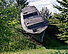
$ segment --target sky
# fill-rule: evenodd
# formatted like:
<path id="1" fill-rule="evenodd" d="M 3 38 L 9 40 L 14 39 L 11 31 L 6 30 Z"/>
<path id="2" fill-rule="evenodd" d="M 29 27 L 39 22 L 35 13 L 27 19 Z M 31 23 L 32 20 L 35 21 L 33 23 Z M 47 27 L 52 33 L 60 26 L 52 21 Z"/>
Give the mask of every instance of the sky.
<path id="1" fill-rule="evenodd" d="M 31 6 L 35 6 L 40 12 L 42 8 L 43 7 L 47 7 L 48 8 L 50 12 L 55 13 L 60 13 L 57 9 L 52 6 L 55 5 L 61 5 L 55 1 L 57 0 L 28 0 L 29 2 L 30 7 Z M 61 1 L 63 0 L 59 0 Z"/>
<path id="2" fill-rule="evenodd" d="M 60 11 L 58 11 L 55 7 L 54 9 L 53 5 L 59 5 L 60 6 L 59 2 L 58 4 L 56 0 L 26 0 L 28 1 L 30 6 L 35 6 L 40 12 L 42 8 L 43 7 L 47 7 L 48 8 L 50 12 L 55 13 L 60 13 Z M 14 1 L 16 0 L 11 0 Z M 58 0 L 61 1 L 63 0 Z"/>

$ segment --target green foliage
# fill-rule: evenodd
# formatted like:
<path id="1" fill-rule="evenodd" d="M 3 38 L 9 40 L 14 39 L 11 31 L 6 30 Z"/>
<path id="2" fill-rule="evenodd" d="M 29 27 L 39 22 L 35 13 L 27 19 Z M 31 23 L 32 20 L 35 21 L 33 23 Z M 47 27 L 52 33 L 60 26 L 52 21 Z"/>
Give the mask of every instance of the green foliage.
<path id="1" fill-rule="evenodd" d="M 42 8 L 42 10 L 40 11 L 43 17 L 47 18 L 45 19 L 49 18 L 50 20 L 52 12 L 50 13 L 47 7 L 46 8 Z"/>
<path id="2" fill-rule="evenodd" d="M 68 42 L 67 39 L 68 41 L 68 0 L 65 0 L 61 1 L 57 0 L 57 1 L 60 5 L 61 6 L 56 5 L 56 7 L 54 4 L 54 7 L 58 9 L 58 10 L 62 12 L 58 14 L 54 13 L 54 15 L 50 15 L 52 14 L 48 12 L 50 11 L 46 8 L 44 9 L 43 7 L 41 13 L 47 20 L 49 24 L 53 24 L 57 26 L 59 29 L 58 30 L 62 33 L 58 33 L 58 35 L 55 35 L 59 38 L 61 39 L 59 40 L 67 40 L 64 42 Z"/>
<path id="3" fill-rule="evenodd" d="M 42 16 L 46 18 L 49 24 L 52 24 L 53 23 L 52 12 L 49 12 L 49 9 L 47 7 L 43 7 L 45 8 L 41 8 L 43 9 L 40 11 L 42 15 Z"/>
<path id="4" fill-rule="evenodd" d="M 59 1 L 57 0 L 58 3 L 60 3 L 61 7 L 59 6 L 53 6 L 62 12 L 59 14 L 54 14 L 54 18 L 58 20 L 57 23 L 59 25 L 57 25 L 59 29 L 59 31 L 63 32 L 61 33 L 60 33 L 57 35 L 59 39 L 60 38 L 62 40 L 68 40 L 68 1 L 67 0 Z"/>
<path id="5" fill-rule="evenodd" d="M 0 52 L 5 51 L 13 51 L 26 49 L 30 49 L 35 48 L 33 49 L 38 48 L 40 47 L 35 44 L 29 39 L 25 36 L 23 36 L 25 35 L 20 32 L 21 29 L 22 31 L 21 27 L 22 26 L 17 24 L 21 24 L 20 23 L 19 19 L 20 21 L 20 16 L 21 8 L 17 8 L 16 5 L 12 6 L 13 5 L 9 5 L 9 7 L 5 8 L 0 8 Z M 17 28 L 17 29 L 16 30 L 16 28 Z"/>
<path id="6" fill-rule="evenodd" d="M 5 9 L 4 8 L 0 8 L 0 50 L 5 50 L 6 47 L 8 47 L 9 43 L 11 40 L 10 39 L 11 35 L 14 35 L 12 34 L 16 31 L 14 31 L 15 25 L 17 25 L 19 22 L 19 20 L 17 19 L 19 15 L 18 14 L 18 10 L 19 9 L 15 8 L 15 6 L 11 7 L 9 7 Z"/>
<path id="7" fill-rule="evenodd" d="M 62 0 L 64 1 L 55 0 L 62 6 L 60 6 L 57 5 L 53 7 L 57 8 L 59 11 L 66 12 L 68 11 L 68 0 Z"/>

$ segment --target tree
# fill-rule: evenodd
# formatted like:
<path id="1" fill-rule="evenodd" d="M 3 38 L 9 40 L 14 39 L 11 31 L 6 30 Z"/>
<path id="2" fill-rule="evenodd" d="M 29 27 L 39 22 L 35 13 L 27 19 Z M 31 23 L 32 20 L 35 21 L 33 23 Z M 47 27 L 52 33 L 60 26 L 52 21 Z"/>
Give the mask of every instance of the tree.
<path id="1" fill-rule="evenodd" d="M 56 14 L 55 17 L 59 22 L 58 25 L 59 31 L 61 31 L 63 33 L 56 35 L 60 37 L 58 38 L 61 38 L 63 40 L 68 40 L 68 1 L 67 0 L 59 1 L 57 0 L 57 1 L 60 5 L 59 7 L 58 5 L 54 6 L 56 8 L 60 11 L 62 12 L 60 14 Z"/>
<path id="2" fill-rule="evenodd" d="M 41 8 L 43 9 L 40 11 L 42 15 L 42 16 L 46 18 L 49 24 L 52 24 L 53 23 L 52 18 L 52 12 L 49 12 L 49 9 L 47 7 L 43 7 L 45 8 Z"/>
<path id="3" fill-rule="evenodd" d="M 22 9 L 23 8 L 28 5 L 29 1 L 28 3 L 27 0 L 16 0 L 19 7 L 20 5 Z"/>
<path id="4" fill-rule="evenodd" d="M 0 3 L 0 8 L 6 8 L 11 6 L 9 5 L 13 6 L 13 2 L 15 1 L 9 0 L 1 0 Z"/>
<path id="5" fill-rule="evenodd" d="M 5 7 L 7 2 L 4 0 L 0 0 L 0 8 L 4 8 Z"/>
<path id="6" fill-rule="evenodd" d="M 51 16 L 52 12 L 49 12 L 48 8 L 46 6 L 44 9 L 43 7 L 41 11 L 40 11 L 42 15 L 46 18 L 51 18 Z"/>
<path id="7" fill-rule="evenodd" d="M 61 6 L 56 5 L 56 6 L 53 7 L 57 8 L 59 11 L 66 12 L 68 11 L 68 0 L 65 0 L 61 1 L 56 0 Z"/>

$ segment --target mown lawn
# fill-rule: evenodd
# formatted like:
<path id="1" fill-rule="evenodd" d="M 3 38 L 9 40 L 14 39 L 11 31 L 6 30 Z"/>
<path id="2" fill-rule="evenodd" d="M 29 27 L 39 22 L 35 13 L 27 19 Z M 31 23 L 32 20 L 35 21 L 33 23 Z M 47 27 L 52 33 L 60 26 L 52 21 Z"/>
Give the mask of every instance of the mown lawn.
<path id="1" fill-rule="evenodd" d="M 18 51 L 14 52 L 4 52 L 0 53 L 1 54 L 68 54 L 68 50 L 61 50 L 49 49 L 45 49 L 44 47 L 40 49 L 38 49 L 26 50 L 20 51 L 16 52 Z"/>

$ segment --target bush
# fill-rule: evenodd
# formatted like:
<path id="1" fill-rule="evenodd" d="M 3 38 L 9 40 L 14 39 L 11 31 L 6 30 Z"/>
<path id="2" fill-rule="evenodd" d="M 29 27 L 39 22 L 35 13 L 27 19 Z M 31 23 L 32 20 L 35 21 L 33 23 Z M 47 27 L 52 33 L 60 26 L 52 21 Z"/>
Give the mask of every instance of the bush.
<path id="1" fill-rule="evenodd" d="M 16 6 L 11 6 L 10 4 L 10 7 L 8 7 L 4 9 L 5 8 L 0 8 L 0 52 L 3 51 L 13 51 L 27 49 L 38 48 L 36 44 L 35 44 L 29 39 L 25 36 L 23 36 L 25 35 L 20 32 L 21 29 L 20 22 L 19 16 L 20 18 L 20 13 L 21 9 L 20 8 L 18 9 L 17 10 Z M 19 25 L 18 26 L 18 24 L 19 24 Z M 16 28 L 17 28 L 17 29 L 16 30 Z M 18 31 L 17 32 L 17 30 L 18 30 Z"/>

